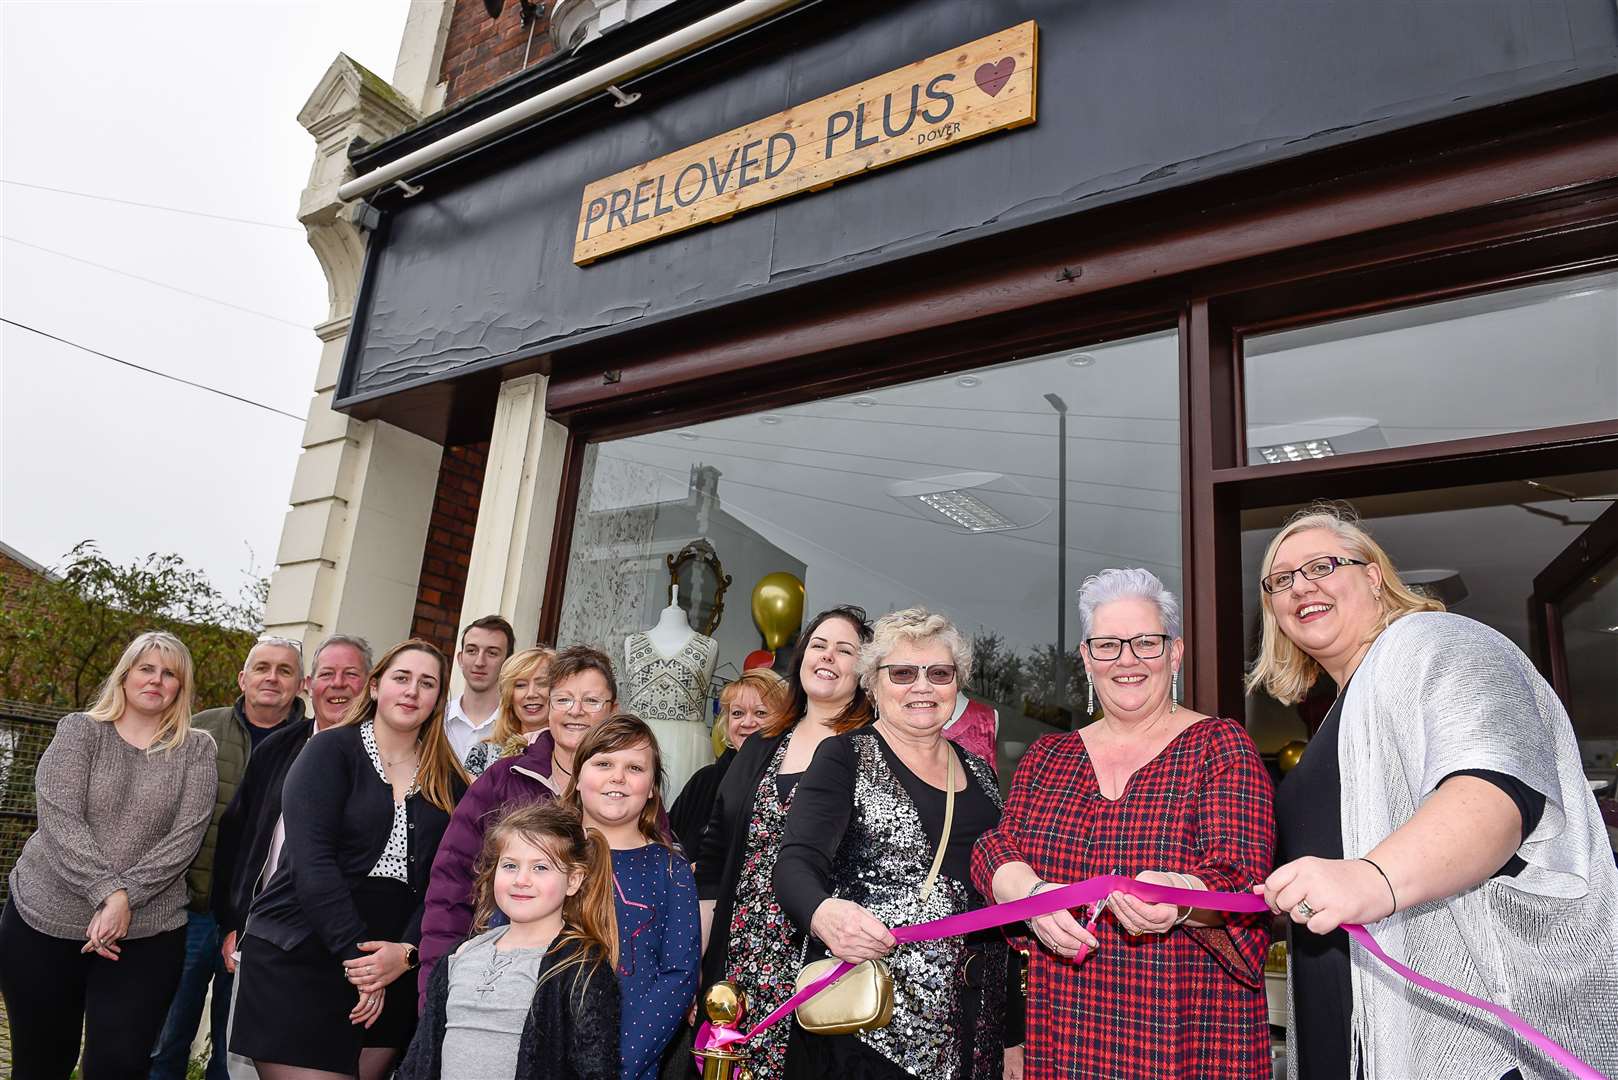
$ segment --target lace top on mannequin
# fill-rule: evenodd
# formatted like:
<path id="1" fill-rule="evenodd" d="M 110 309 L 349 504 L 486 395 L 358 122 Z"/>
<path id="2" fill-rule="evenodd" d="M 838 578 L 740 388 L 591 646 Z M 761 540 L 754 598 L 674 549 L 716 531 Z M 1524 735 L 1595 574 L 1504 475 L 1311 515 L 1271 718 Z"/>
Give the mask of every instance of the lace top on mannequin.
<path id="1" fill-rule="evenodd" d="M 657 624 L 645 631 L 630 634 L 625 640 L 625 657 L 630 686 L 625 708 L 646 720 L 706 722 L 710 681 L 717 659 L 718 647 L 716 641 L 691 630 L 684 610 L 679 607 L 677 587 L 672 602 L 661 612 Z"/>

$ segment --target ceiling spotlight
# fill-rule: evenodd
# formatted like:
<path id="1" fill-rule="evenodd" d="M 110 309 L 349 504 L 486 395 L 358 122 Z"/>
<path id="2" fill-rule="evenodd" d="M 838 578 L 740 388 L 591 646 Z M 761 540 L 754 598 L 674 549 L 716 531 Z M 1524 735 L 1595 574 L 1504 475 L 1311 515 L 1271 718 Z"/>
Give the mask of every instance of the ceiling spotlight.
<path id="1" fill-rule="evenodd" d="M 759 422 L 768 425 L 778 425 L 784 421 L 779 415 L 767 414 L 759 417 Z"/>
<path id="2" fill-rule="evenodd" d="M 851 404 L 858 407 L 866 408 L 875 407 L 878 403 L 875 399 L 867 396 L 864 396 L 851 399 Z"/>
<path id="3" fill-rule="evenodd" d="M 699 438 L 697 435 L 687 432 L 679 432 L 678 437 L 683 440 L 690 441 L 695 441 Z"/>
<path id="4" fill-rule="evenodd" d="M 1090 354 L 1079 353 L 1068 357 L 1067 361 L 1069 365 L 1078 368 L 1083 368 L 1092 366 L 1096 363 L 1096 358 Z"/>
<path id="5" fill-rule="evenodd" d="M 964 375 L 959 377 L 955 380 L 958 385 L 964 388 L 973 388 L 981 385 L 982 380 L 978 377 L 970 375 Z"/>

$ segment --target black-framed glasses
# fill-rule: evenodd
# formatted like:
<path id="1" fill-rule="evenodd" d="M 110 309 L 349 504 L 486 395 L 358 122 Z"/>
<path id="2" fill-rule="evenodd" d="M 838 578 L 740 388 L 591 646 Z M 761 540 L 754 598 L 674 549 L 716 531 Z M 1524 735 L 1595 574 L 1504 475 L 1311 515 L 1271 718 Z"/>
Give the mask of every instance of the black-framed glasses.
<path id="1" fill-rule="evenodd" d="M 1155 659 L 1162 656 L 1170 637 L 1166 634 L 1140 634 L 1127 639 L 1114 636 L 1103 636 L 1084 639 L 1084 643 L 1092 659 L 1106 661 L 1119 659 L 1126 643 L 1137 660 Z"/>
<path id="2" fill-rule="evenodd" d="M 1312 560 L 1294 570 L 1276 572 L 1261 578 L 1261 586 L 1266 593 L 1274 594 L 1286 591 L 1293 587 L 1298 575 L 1310 580 L 1317 580 L 1328 576 L 1337 568 L 1343 566 L 1363 566 L 1370 565 L 1365 561 L 1341 556 L 1323 556 Z"/>
<path id="3" fill-rule="evenodd" d="M 923 666 L 914 664 L 879 665 L 878 670 L 886 671 L 889 679 L 894 685 L 901 686 L 911 685 L 920 677 L 924 677 L 929 684 L 942 686 L 952 684 L 957 678 L 957 666 L 953 664 L 936 664 Z"/>

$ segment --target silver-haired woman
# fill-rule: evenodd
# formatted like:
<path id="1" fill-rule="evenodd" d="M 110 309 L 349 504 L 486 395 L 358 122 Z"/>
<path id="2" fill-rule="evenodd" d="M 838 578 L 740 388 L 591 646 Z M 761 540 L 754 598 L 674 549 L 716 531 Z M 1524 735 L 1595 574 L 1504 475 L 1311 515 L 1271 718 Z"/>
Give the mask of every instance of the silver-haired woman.
<path id="1" fill-rule="evenodd" d="M 1288 704 L 1302 699 L 1323 671 L 1337 685 L 1339 697 L 1276 796 L 1282 864 L 1260 889 L 1274 910 L 1292 916 L 1290 1066 L 1293 1077 L 1530 1077 L 1563 1075 L 1547 1060 L 1473 1013 L 1417 991 L 1384 970 L 1338 928 L 1345 923 L 1375 923 L 1378 939 L 1423 974 L 1510 1008 L 1604 1073 L 1618 1073 L 1618 875 L 1567 714 L 1525 655 L 1500 634 L 1404 586 L 1388 556 L 1345 507 L 1322 504 L 1293 517 L 1272 540 L 1261 566 L 1262 644 L 1249 684 Z"/>
<path id="2" fill-rule="evenodd" d="M 1006 942 L 998 931 L 896 947 L 888 927 L 944 917 L 982 906 L 983 898 L 970 884 L 970 855 L 974 842 L 1000 819 L 1000 800 L 996 778 L 986 762 L 942 737 L 960 686 L 971 676 L 971 654 L 965 639 L 946 617 L 915 607 L 879 618 L 859 658 L 859 677 L 876 708 L 873 723 L 823 741 L 797 790 L 773 879 L 780 903 L 794 922 L 814 938 L 811 958 L 830 954 L 852 963 L 886 956 L 894 984 L 893 1020 L 887 1026 L 855 1035 L 812 1035 L 795 1029 L 787 1055 L 786 1076 L 815 1078 L 927 1077 L 931 1080 L 992 1080 L 1021 1074 L 1021 1001 L 1006 1002 L 1012 980 Z"/>
<path id="3" fill-rule="evenodd" d="M 1177 704 L 1174 689 L 1184 652 L 1178 601 L 1148 570 L 1108 570 L 1087 579 L 1081 588 L 1082 658 L 1102 716 L 1078 732 L 1043 736 L 1030 747 L 1017 769 L 1000 824 L 979 842 L 973 858 L 973 880 L 1000 903 L 1021 899 L 1048 888 L 1097 875 L 1120 874 L 1170 886 L 1215 891 L 1247 890 L 1264 879 L 1270 868 L 1273 839 L 1271 783 L 1250 737 L 1235 720 L 1210 718 Z M 1028 964 L 1028 1077 L 1104 1076 L 1121 1080 L 1269 1076 L 1269 1045 L 1262 966 L 1269 942 L 1268 919 L 1149 903 L 1115 893 L 1085 925 L 1066 910 L 1031 921 L 1038 943 Z"/>

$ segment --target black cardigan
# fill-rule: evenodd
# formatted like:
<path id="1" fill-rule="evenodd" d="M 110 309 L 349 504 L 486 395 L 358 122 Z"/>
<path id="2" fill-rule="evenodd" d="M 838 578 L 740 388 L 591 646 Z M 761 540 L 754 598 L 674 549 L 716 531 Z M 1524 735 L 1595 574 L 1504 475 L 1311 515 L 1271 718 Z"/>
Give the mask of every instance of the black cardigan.
<path id="1" fill-rule="evenodd" d="M 725 978 L 732 909 L 759 785 L 775 752 L 792 729 L 768 738 L 761 733 L 748 737 L 720 783 L 711 817 L 700 841 L 694 870 L 700 899 L 716 901 L 707 948 L 703 956 L 702 981 L 703 988 Z"/>
<path id="2" fill-rule="evenodd" d="M 580 947 L 575 942 L 554 946 L 541 961 L 539 984 L 520 1037 L 515 1080 L 618 1080 L 620 1073 L 620 994 L 616 974 L 605 964 L 578 964 L 547 980 L 545 975 Z M 445 1034 L 450 962 L 437 963 L 427 988 L 424 1008 L 413 1040 L 395 1076 L 397 1080 L 439 1080 L 442 1069 L 441 1053 Z"/>
<path id="3" fill-rule="evenodd" d="M 272 733 L 252 753 L 234 796 L 219 823 L 214 868 L 211 904 L 222 935 L 242 930 L 268 853 L 277 821 L 281 817 L 283 784 L 289 769 L 308 742 L 315 723 L 312 715 Z"/>
<path id="4" fill-rule="evenodd" d="M 716 761 L 696 771 L 686 782 L 668 812 L 669 822 L 682 849 L 691 860 L 699 855 L 701 838 L 711 816 L 717 797 L 717 791 L 738 753 L 735 749 L 727 747 L 723 755 Z"/>
<path id="5" fill-rule="evenodd" d="M 364 955 L 357 946 L 370 936 L 351 895 L 379 860 L 391 832 L 394 809 L 392 786 L 382 779 L 365 750 L 358 724 L 326 731 L 310 741 L 289 768 L 283 791 L 286 839 L 281 861 L 271 881 L 252 903 L 246 931 L 290 951 L 315 933 L 325 948 L 342 961 Z M 406 800 L 409 835 L 407 864 L 408 884 L 418 903 L 401 939 L 419 942 L 422 907 L 432 862 L 451 815 L 417 793 Z M 457 779 L 453 794 L 458 801 L 466 788 Z"/>

